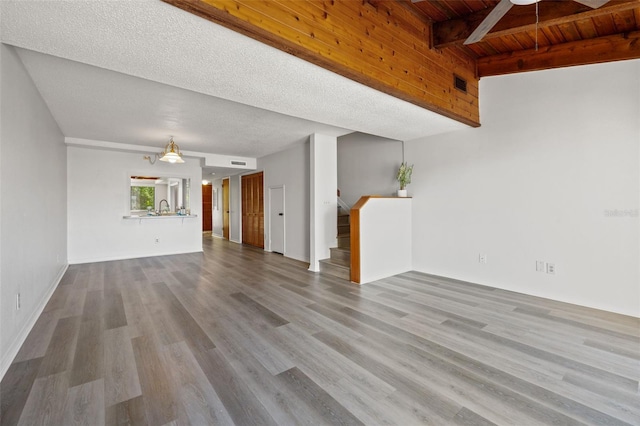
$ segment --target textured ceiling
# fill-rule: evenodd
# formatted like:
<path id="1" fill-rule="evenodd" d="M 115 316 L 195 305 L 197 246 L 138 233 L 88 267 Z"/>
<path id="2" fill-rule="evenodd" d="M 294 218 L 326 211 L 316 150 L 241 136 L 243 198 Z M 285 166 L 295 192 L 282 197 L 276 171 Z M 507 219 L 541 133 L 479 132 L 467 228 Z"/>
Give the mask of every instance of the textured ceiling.
<path id="1" fill-rule="evenodd" d="M 63 132 L 68 137 L 153 146 L 166 144 L 172 134 L 182 150 L 254 157 L 258 157 L 287 148 L 295 143 L 304 142 L 311 133 L 316 132 L 340 137 L 350 131 L 301 119 L 159 83 L 27 50 L 17 49 L 20 57 Z"/>
<path id="2" fill-rule="evenodd" d="M 186 149 L 251 156 L 260 156 L 298 139 L 298 134 L 285 135 L 290 130 L 301 132 L 310 130 L 310 122 L 296 122 L 293 117 L 324 124 L 313 131 L 338 133 L 345 129 L 401 140 L 409 140 L 424 136 L 464 128 L 462 124 L 371 89 L 156 0 L 140 1 L 5 1 L 1 1 L 2 41 L 7 44 L 95 66 L 90 67 L 24 52 L 20 53 L 65 133 L 74 137 L 148 144 L 152 137 L 164 141 L 169 133 L 179 137 Z M 282 114 L 286 117 L 217 100 L 212 97 L 224 99 Z M 76 113 L 82 113 L 83 120 L 78 120 Z M 217 143 L 227 143 L 222 150 Z"/>

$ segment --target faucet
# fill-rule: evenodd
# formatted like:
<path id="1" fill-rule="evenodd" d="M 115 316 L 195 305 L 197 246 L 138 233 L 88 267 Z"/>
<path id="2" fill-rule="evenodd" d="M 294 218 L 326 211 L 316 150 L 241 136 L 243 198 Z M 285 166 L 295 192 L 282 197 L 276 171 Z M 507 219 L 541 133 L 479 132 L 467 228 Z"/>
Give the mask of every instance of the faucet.
<path id="1" fill-rule="evenodd" d="M 166 209 L 167 214 L 170 210 L 170 207 L 168 201 L 166 199 L 162 199 L 159 203 L 159 212 L 161 216 L 163 212 L 162 207 L 162 202 L 165 202 L 167 206 Z"/>

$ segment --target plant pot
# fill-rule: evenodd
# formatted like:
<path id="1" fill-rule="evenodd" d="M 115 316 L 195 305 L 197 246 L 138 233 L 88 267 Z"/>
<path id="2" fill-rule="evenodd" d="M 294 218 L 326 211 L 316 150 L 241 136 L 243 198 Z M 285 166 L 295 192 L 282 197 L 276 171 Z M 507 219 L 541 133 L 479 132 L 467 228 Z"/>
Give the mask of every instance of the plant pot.
<path id="1" fill-rule="evenodd" d="M 407 190 L 405 189 L 399 189 L 397 192 L 397 196 L 400 197 L 407 197 Z"/>

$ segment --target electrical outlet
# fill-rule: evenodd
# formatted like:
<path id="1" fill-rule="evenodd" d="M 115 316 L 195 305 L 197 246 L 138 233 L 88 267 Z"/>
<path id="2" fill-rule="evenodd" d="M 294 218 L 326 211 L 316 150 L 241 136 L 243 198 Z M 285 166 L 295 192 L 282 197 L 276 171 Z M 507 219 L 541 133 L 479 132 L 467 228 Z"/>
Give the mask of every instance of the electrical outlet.
<path id="1" fill-rule="evenodd" d="M 155 244 L 158 244 L 160 242 L 160 238 L 158 237 L 156 237 L 155 240 Z"/>
<path id="2" fill-rule="evenodd" d="M 539 272 L 545 272 L 545 262 L 543 261 L 536 261 L 536 271 Z"/>
<path id="3" fill-rule="evenodd" d="M 20 293 L 17 293 L 16 296 L 16 310 L 20 310 L 21 306 L 21 298 Z"/>
<path id="4" fill-rule="evenodd" d="M 488 263 L 487 262 L 487 254 L 484 254 L 480 253 L 478 259 L 479 263 L 484 264 Z"/>
<path id="5" fill-rule="evenodd" d="M 549 274 L 555 274 L 555 264 L 553 263 L 546 263 L 546 273 Z"/>

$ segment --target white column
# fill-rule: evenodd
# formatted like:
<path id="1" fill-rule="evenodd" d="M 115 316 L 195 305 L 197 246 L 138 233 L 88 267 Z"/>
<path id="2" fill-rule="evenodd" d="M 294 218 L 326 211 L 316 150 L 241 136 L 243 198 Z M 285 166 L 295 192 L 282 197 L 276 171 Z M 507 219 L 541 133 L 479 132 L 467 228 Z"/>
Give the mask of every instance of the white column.
<path id="1" fill-rule="evenodd" d="M 310 263 L 309 270 L 318 272 L 320 260 L 330 258 L 330 248 L 337 246 L 337 137 L 318 134 L 313 134 L 310 138 Z"/>

